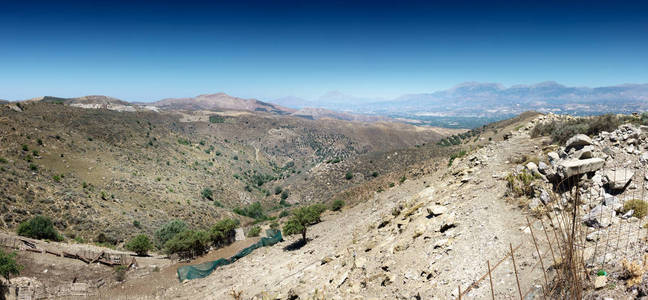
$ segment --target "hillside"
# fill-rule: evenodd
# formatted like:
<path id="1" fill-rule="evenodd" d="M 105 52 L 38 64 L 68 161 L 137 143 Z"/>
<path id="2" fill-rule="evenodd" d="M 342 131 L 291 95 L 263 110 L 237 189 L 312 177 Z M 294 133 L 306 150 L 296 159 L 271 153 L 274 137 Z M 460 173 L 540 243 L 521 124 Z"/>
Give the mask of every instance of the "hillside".
<path id="1" fill-rule="evenodd" d="M 288 114 L 294 112 L 295 110 L 264 102 L 254 99 L 244 99 L 230 96 L 224 93 L 201 95 L 190 98 L 173 98 L 165 99 L 147 104 L 161 109 L 170 110 L 209 110 L 224 111 L 228 110 L 243 111 L 254 111 L 269 112 L 279 114 Z"/>
<path id="2" fill-rule="evenodd" d="M 70 238 L 78 236 L 88 241 L 97 240 L 101 233 L 115 243 L 139 232 L 151 233 L 162 224 L 174 218 L 182 219 L 195 226 L 206 226 L 223 217 L 233 215 L 232 209 L 260 201 L 269 214 L 277 214 L 289 204 L 327 201 L 336 193 L 372 178 L 368 175 L 375 170 L 395 168 L 399 164 L 374 162 L 381 167 L 360 168 L 370 155 L 438 141 L 447 132 L 395 123 L 354 123 L 335 120 L 316 121 L 261 112 L 191 112 L 117 111 L 106 109 L 86 109 L 40 101 L 23 103 L 19 106 L 2 106 L 0 113 L 0 130 L 2 138 L 0 179 L 5 183 L 0 189 L 2 215 L 1 226 L 10 230 L 33 215 L 42 214 L 53 217 L 57 228 Z M 344 180 L 344 173 L 357 170 L 367 175 Z M 286 204 L 280 206 L 281 195 L 274 192 L 277 187 L 285 190 Z M 200 193 L 206 188 L 213 191 L 212 199 L 204 199 Z M 325 162 L 336 159 L 341 162 L 333 165 Z M 133 227 L 136 220 L 141 228 Z"/>

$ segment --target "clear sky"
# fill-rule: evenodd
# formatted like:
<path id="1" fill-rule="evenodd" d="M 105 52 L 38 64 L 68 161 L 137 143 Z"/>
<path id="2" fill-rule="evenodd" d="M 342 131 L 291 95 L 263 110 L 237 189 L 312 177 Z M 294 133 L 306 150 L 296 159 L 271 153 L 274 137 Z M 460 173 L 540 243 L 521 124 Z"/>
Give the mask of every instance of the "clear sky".
<path id="1" fill-rule="evenodd" d="M 498 82 L 508 85 L 553 80 L 567 85 L 594 86 L 648 82 L 648 4 L 639 2 L 609 1 L 518 1 L 491 2 L 447 1 L 443 2 L 371 1 L 271 1 L 226 3 L 187 1 L 85 1 L 3 1 L 0 5 L 0 98 L 16 100 L 45 95 L 69 97 L 91 94 L 103 94 L 134 101 L 186 96 L 223 91 L 236 96 L 269 99 L 290 95 L 313 98 L 331 90 L 368 97 L 392 97 L 408 93 L 430 92 L 447 88 L 464 81 Z"/>

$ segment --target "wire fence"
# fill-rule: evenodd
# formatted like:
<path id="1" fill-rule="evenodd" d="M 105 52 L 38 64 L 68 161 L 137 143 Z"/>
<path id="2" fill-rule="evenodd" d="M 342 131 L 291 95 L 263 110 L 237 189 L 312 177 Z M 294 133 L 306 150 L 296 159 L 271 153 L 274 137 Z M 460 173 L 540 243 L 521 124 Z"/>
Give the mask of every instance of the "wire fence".
<path id="1" fill-rule="evenodd" d="M 597 185 L 591 173 L 574 176 L 553 184 L 549 203 L 544 204 L 544 213 L 539 217 L 527 218 L 527 223 L 523 230 L 528 233 L 518 245 L 510 244 L 508 253 L 498 261 L 483 261 L 479 267 L 484 269 L 484 274 L 467 286 L 458 286 L 458 299 L 467 299 L 477 297 L 472 292 L 483 284 L 488 287 L 486 295 L 493 299 L 582 299 L 587 291 L 592 287 L 590 283 L 599 270 L 609 270 L 619 266 L 620 260 L 639 261 L 646 250 L 646 242 L 648 238 L 648 225 L 645 229 L 639 218 L 633 218 L 627 210 L 633 208 L 627 204 L 634 199 L 646 201 L 646 181 L 648 173 L 639 162 L 626 163 L 605 167 L 609 170 L 607 187 Z M 526 244 L 534 246 L 525 248 L 527 252 L 532 250 L 532 266 L 522 269 L 518 260 L 523 255 L 528 258 L 530 253 L 522 253 L 520 248 Z M 624 186 L 615 190 L 609 187 L 620 181 Z M 642 214 L 635 212 L 635 217 Z M 514 274 L 514 281 L 509 275 Z M 481 298 L 487 297 L 482 293 Z"/>

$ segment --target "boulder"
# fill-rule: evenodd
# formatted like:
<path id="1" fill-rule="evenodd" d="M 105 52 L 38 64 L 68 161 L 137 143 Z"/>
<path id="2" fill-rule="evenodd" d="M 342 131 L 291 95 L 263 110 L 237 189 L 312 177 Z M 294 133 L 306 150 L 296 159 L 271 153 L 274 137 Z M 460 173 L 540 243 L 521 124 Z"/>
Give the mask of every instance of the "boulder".
<path id="1" fill-rule="evenodd" d="M 632 178 L 634 174 L 634 170 L 626 168 L 622 168 L 615 170 L 608 170 L 604 173 L 608 181 L 608 186 L 609 188 L 617 190 L 625 188 Z"/>
<path id="2" fill-rule="evenodd" d="M 428 215 L 433 216 L 433 217 L 438 216 L 447 212 L 447 208 L 443 206 L 435 205 L 433 205 L 427 208 Z"/>
<path id="3" fill-rule="evenodd" d="M 587 135 L 581 134 L 577 134 L 568 140 L 566 144 L 566 148 L 579 147 L 590 145 L 592 144 L 592 140 Z"/>
<path id="4" fill-rule="evenodd" d="M 594 147 L 592 146 L 586 146 L 581 149 L 577 151 L 573 154 L 573 157 L 577 159 L 586 159 L 591 158 L 593 157 L 593 153 Z"/>
<path id="5" fill-rule="evenodd" d="M 600 228 L 604 228 L 610 226 L 612 222 L 612 218 L 614 217 L 614 211 L 611 207 L 599 205 L 595 206 L 590 212 L 582 217 L 583 222 L 590 227 Z"/>
<path id="6" fill-rule="evenodd" d="M 575 175 L 579 175 L 584 174 L 595 171 L 601 169 L 605 161 L 600 158 L 588 158 L 590 159 L 578 160 L 569 160 L 561 162 L 558 167 L 559 171 L 561 174 L 562 178 L 568 178 Z"/>

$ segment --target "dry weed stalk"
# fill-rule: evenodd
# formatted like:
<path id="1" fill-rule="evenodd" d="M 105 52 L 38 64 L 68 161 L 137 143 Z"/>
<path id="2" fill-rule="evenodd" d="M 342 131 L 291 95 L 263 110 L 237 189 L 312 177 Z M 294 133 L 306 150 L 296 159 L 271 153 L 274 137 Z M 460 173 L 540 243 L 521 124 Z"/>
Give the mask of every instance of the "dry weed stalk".
<path id="1" fill-rule="evenodd" d="M 233 289 L 230 291 L 230 296 L 231 296 L 236 300 L 240 300 L 242 299 L 242 295 L 243 291 L 237 291 Z"/>

